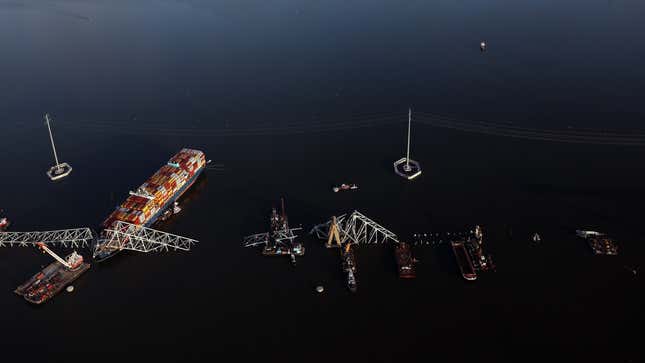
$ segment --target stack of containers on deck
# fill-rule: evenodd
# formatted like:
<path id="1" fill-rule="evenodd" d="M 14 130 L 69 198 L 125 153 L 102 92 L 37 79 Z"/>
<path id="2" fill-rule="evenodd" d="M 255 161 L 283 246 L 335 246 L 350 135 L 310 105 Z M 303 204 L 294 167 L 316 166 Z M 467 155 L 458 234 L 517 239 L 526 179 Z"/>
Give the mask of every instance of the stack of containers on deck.
<path id="1" fill-rule="evenodd" d="M 174 196 L 195 173 L 206 164 L 204 152 L 188 149 L 183 149 L 171 158 L 167 164 L 163 166 L 144 183 L 141 185 L 140 190 L 144 190 L 155 199 L 150 200 L 146 198 L 134 195 L 130 195 L 108 218 L 104 223 L 107 226 L 115 220 L 119 220 L 138 225 L 143 224 L 147 221 Z"/>

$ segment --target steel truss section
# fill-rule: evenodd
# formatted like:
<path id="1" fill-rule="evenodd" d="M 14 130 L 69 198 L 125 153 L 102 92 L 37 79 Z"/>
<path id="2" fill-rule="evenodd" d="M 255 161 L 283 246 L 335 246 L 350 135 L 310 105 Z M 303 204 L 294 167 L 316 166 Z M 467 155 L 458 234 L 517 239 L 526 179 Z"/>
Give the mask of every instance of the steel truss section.
<path id="1" fill-rule="evenodd" d="M 105 231 L 103 248 L 118 250 L 129 250 L 146 253 L 172 249 L 177 250 L 189 251 L 192 245 L 199 241 L 192 239 L 125 222 L 121 221 L 117 221 L 112 229 L 106 229 Z"/>
<path id="2" fill-rule="evenodd" d="M 89 228 L 78 228 L 73 229 L 46 231 L 18 232 L 0 232 L 0 247 L 17 245 L 22 246 L 26 246 L 33 245 L 39 242 L 47 244 L 58 244 L 67 247 L 77 248 L 86 246 L 89 242 L 94 240 L 94 236 Z"/>
<path id="3" fill-rule="evenodd" d="M 290 229 L 285 229 L 276 231 L 271 234 L 267 233 L 261 233 L 248 236 L 244 238 L 242 243 L 243 247 L 251 247 L 269 243 L 270 237 L 271 237 L 275 240 L 276 244 L 285 245 L 287 241 L 292 244 L 294 239 L 298 237 L 294 232 L 303 229 L 301 228 L 294 228 Z"/>
<path id="4" fill-rule="evenodd" d="M 394 243 L 399 243 L 397 236 L 392 232 L 359 212 L 355 211 L 349 215 L 344 214 L 336 218 L 336 223 L 340 234 L 341 244 L 349 243 L 360 244 L 377 244 L 389 242 Z M 317 238 L 327 240 L 329 239 L 329 232 L 333 219 L 325 223 L 317 225 L 309 233 L 314 234 Z"/>

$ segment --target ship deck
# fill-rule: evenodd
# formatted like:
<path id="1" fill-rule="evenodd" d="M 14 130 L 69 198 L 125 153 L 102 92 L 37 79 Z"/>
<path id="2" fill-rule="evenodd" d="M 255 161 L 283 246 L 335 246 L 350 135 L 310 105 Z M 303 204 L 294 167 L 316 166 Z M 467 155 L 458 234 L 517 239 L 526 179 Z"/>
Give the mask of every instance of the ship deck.
<path id="1" fill-rule="evenodd" d="M 33 276 L 24 283 L 16 288 L 14 292 L 19 295 L 23 296 L 28 301 L 37 304 L 43 303 L 57 294 L 64 288 L 82 275 L 86 271 L 90 268 L 90 264 L 84 262 L 74 270 L 69 270 L 59 262 L 55 261 Z M 36 292 L 41 286 L 45 286 L 52 283 L 52 288 L 47 289 L 47 294 L 41 299 L 36 298 L 43 295 L 31 296 L 31 292 Z"/>
<path id="2" fill-rule="evenodd" d="M 461 272 L 464 278 L 470 280 L 474 280 L 476 277 L 476 273 L 473 266 L 469 256 L 463 243 L 454 243 L 453 241 L 452 245 L 455 256 Z"/>

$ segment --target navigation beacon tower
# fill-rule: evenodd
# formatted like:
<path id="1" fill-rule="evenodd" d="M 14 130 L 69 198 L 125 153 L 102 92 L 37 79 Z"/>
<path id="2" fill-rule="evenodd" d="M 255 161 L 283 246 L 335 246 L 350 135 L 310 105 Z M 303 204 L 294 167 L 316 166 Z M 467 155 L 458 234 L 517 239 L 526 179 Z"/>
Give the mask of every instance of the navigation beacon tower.
<path id="1" fill-rule="evenodd" d="M 394 162 L 394 169 L 395 173 L 404 178 L 411 180 L 419 176 L 422 172 L 420 165 L 417 161 L 410 159 L 410 147 L 411 125 L 411 109 L 410 107 L 408 117 L 407 150 L 406 157 L 400 159 Z"/>
<path id="2" fill-rule="evenodd" d="M 49 114 L 45 114 L 45 122 L 47 126 L 49 134 L 53 152 L 56 164 L 50 168 L 47 172 L 48 177 L 53 181 L 61 179 L 70 174 L 73 168 L 67 163 L 59 163 L 50 125 L 50 119 Z"/>

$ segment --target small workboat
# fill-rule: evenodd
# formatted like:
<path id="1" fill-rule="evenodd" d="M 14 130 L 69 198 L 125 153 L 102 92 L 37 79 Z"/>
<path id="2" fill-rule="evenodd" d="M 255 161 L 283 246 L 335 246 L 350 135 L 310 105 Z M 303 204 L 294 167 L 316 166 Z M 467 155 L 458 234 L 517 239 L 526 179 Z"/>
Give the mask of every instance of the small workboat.
<path id="1" fill-rule="evenodd" d="M 333 191 L 336 192 L 348 190 L 354 190 L 358 189 L 358 186 L 355 184 L 344 184 L 344 183 L 339 186 L 337 186 L 333 187 Z"/>

